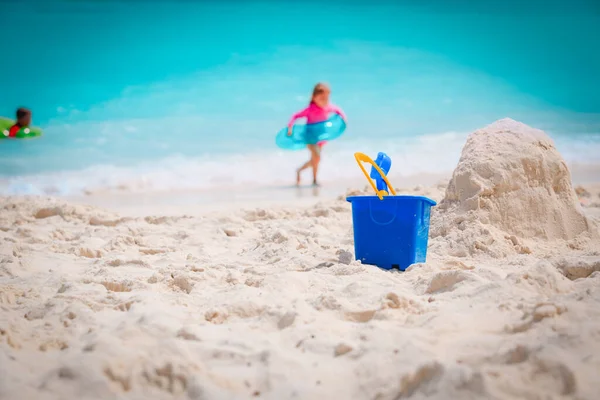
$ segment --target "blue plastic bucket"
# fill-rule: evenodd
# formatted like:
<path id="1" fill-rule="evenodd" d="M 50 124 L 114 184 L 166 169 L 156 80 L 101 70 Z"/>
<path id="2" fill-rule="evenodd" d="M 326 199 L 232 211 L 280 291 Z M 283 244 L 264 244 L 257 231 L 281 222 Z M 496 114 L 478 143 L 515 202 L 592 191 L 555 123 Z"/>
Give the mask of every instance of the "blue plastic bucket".
<path id="1" fill-rule="evenodd" d="M 375 265 L 384 269 L 398 268 L 403 271 L 412 264 L 426 261 L 431 206 L 436 206 L 436 202 L 426 197 L 418 196 L 388 196 L 381 199 L 377 196 L 355 196 L 347 197 L 347 201 L 352 204 L 352 211 L 354 238 L 355 258 L 365 264 Z"/>

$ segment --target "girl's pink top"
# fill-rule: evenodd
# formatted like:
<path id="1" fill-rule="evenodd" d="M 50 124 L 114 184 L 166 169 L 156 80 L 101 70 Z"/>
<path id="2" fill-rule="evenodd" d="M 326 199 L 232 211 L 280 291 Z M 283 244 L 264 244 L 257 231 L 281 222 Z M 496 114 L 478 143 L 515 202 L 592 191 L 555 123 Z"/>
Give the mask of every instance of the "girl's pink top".
<path id="1" fill-rule="evenodd" d="M 291 127 L 297 119 L 305 117 L 307 124 L 322 122 L 327 120 L 330 113 L 334 113 L 339 114 L 345 121 L 346 117 L 340 108 L 332 104 L 328 104 L 324 109 L 320 107 L 314 103 L 311 103 L 308 107 L 298 112 L 292 116 L 288 124 L 288 127 Z"/>

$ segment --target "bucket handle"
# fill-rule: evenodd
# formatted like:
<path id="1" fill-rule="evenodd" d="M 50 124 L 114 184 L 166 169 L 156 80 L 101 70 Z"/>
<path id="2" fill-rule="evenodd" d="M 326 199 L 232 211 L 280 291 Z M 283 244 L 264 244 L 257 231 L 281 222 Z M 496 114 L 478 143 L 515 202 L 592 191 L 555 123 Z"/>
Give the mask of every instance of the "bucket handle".
<path id="1" fill-rule="evenodd" d="M 354 155 L 357 162 L 363 173 L 376 193 L 380 200 L 383 200 L 383 196 L 390 194 L 384 190 L 378 190 L 374 182 L 369 175 L 361 162 L 366 162 L 371 164 L 378 172 L 382 178 L 386 183 L 392 195 L 397 195 L 393 187 L 388 180 L 385 173 L 381 169 L 370 157 L 363 153 L 357 152 Z"/>

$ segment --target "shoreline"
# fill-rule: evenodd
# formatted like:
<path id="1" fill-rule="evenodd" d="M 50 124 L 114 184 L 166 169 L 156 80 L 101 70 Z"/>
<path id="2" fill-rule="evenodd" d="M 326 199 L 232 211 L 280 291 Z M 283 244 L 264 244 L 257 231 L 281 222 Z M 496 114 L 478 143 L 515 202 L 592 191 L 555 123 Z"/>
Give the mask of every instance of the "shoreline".
<path id="1" fill-rule="evenodd" d="M 219 193 L 232 192 L 238 198 L 267 200 L 271 197 L 289 200 L 299 197 L 306 197 L 311 195 L 307 184 L 310 180 L 307 172 L 302 186 L 298 196 L 289 196 L 285 191 L 295 190 L 294 169 L 290 166 L 290 178 L 287 182 L 280 179 L 275 183 L 269 184 L 240 183 L 239 184 L 177 189 L 136 189 L 136 183 L 130 187 L 123 185 L 102 189 L 87 189 L 83 194 L 62 194 L 58 187 L 47 193 L 40 193 L 24 183 L 13 183 L 21 189 L 14 189 L 22 192 L 8 194 L 11 179 L 6 177 L 0 178 L 0 195 L 8 196 L 34 195 L 60 197 L 81 203 L 89 200 L 92 204 L 99 205 L 103 203 L 114 204 L 120 199 L 128 203 L 132 203 L 131 198 L 138 197 L 143 199 L 147 202 L 154 197 L 163 203 L 162 199 L 168 193 L 185 196 L 194 196 L 203 202 L 208 202 L 202 198 L 208 198 L 209 202 L 220 201 L 227 201 L 227 197 Z M 406 175 L 400 173 L 402 169 L 401 163 L 395 163 L 388 177 L 395 187 L 410 189 L 417 186 L 430 186 L 440 184 L 446 184 L 452 175 L 452 171 L 437 173 L 421 173 Z M 317 197 L 325 194 L 329 197 L 341 194 L 350 188 L 361 188 L 368 184 L 355 162 L 349 164 L 353 170 L 353 178 L 335 179 L 323 179 Z M 599 180 L 600 172 L 600 164 L 595 164 L 572 162 L 567 164 L 569 168 L 573 185 L 592 185 Z M 326 167 L 330 169 L 336 165 L 330 165 Z M 18 178 L 26 181 L 26 176 Z"/>
<path id="2" fill-rule="evenodd" d="M 357 178 L 351 180 L 327 181 L 318 187 L 305 184 L 298 187 L 294 184 L 221 186 L 212 188 L 154 191 L 100 191 L 85 195 L 56 197 L 78 204 L 87 205 L 109 209 L 130 216 L 138 216 L 146 213 L 166 215 L 186 214 L 195 215 L 230 209 L 244 209 L 258 207 L 287 206 L 292 207 L 313 205 L 319 202 L 336 199 L 351 190 L 370 188 L 368 182 L 357 167 Z M 392 172 L 389 176 L 390 182 L 395 185 L 398 194 L 414 194 L 420 192 L 439 201 L 443 197 L 445 189 L 451 177 L 451 173 L 435 174 L 420 174 L 405 176 Z M 600 185 L 600 166 L 584 164 L 578 164 L 570 167 L 573 186 L 589 187 L 594 193 Z M 582 199 L 582 205 L 594 204 L 595 200 Z"/>
<path id="3" fill-rule="evenodd" d="M 311 185 L 267 185 L 261 186 L 247 185 L 230 187 L 226 186 L 204 189 L 168 191 L 136 192 L 99 192 L 81 196 L 72 196 L 58 197 L 77 204 L 88 205 L 110 209 L 131 216 L 138 216 L 145 213 L 149 213 L 165 215 L 206 213 L 225 210 L 229 208 L 238 209 L 279 206 L 287 207 L 308 206 L 324 201 L 333 200 L 351 190 L 366 188 L 369 184 L 365 178 L 360 179 L 361 171 L 357 168 L 357 179 L 344 181 L 326 182 L 316 188 Z M 390 174 L 391 183 L 400 182 L 404 185 L 395 186 L 399 192 L 410 193 L 429 187 L 445 186 L 447 183 L 446 174 L 422 174 L 406 177 Z"/>

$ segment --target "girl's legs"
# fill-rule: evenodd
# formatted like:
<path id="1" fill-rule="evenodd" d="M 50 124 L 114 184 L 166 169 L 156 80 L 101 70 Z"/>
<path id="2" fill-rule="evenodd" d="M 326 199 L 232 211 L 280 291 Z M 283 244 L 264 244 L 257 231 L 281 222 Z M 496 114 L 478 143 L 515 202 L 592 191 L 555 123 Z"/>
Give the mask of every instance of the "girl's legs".
<path id="1" fill-rule="evenodd" d="M 308 145 L 308 147 L 311 153 L 311 160 L 310 160 L 313 171 L 313 184 L 317 186 L 317 179 L 318 169 L 320 161 L 320 150 L 321 150 L 319 146 L 315 144 L 316 145 Z"/>
<path id="2" fill-rule="evenodd" d="M 299 168 L 297 170 L 297 185 L 299 185 L 301 180 L 301 172 L 311 166 L 311 160 L 309 160 Z"/>
<path id="3" fill-rule="evenodd" d="M 311 159 L 301 166 L 297 171 L 297 184 L 301 183 L 300 182 L 300 175 L 302 171 L 312 166 L 313 172 L 313 184 L 317 185 L 317 178 L 318 168 L 320 160 L 320 147 L 316 145 L 307 145 L 308 148 L 311 154 Z"/>

